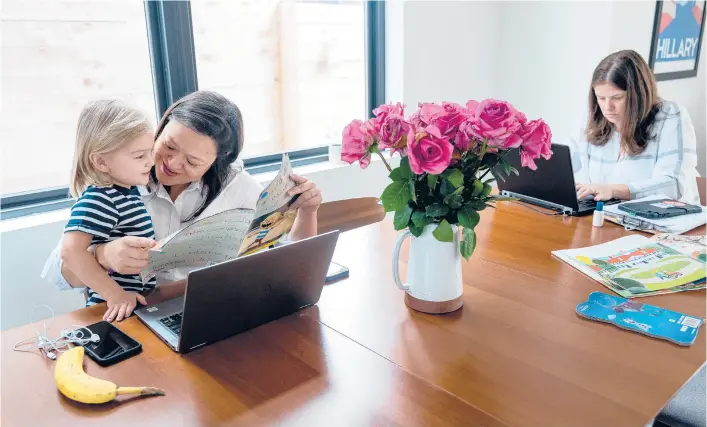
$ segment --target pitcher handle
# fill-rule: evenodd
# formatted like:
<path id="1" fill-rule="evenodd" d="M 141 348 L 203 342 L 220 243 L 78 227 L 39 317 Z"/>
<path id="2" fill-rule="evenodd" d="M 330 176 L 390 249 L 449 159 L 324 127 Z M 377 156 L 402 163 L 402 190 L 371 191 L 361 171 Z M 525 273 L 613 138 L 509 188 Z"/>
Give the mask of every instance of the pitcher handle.
<path id="1" fill-rule="evenodd" d="M 408 230 L 400 233 L 396 242 L 393 254 L 393 258 L 392 263 L 394 280 L 398 288 L 405 291 L 408 291 L 409 287 L 408 285 L 401 282 L 399 271 L 399 260 L 400 250 L 403 243 L 405 239 L 411 235 L 410 231 Z"/>

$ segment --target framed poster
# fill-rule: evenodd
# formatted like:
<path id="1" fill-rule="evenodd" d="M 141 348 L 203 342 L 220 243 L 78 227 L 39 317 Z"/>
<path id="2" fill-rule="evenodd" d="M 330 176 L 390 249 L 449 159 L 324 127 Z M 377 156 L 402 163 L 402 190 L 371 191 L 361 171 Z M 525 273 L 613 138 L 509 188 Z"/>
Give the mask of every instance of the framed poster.
<path id="1" fill-rule="evenodd" d="M 667 0 L 657 2 L 653 30 L 649 64 L 658 81 L 693 77 L 697 76 L 697 70 L 701 48 L 705 15 L 705 1 Z"/>

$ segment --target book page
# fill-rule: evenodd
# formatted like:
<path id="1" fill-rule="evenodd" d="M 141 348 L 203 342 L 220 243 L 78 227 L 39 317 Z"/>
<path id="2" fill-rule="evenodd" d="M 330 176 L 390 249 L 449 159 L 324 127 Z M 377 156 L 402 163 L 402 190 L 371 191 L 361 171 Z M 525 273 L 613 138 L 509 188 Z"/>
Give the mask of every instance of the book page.
<path id="1" fill-rule="evenodd" d="M 557 256 L 591 277 L 599 281 L 617 293 L 625 297 L 643 296 L 671 291 L 693 289 L 704 286 L 705 273 L 704 264 L 670 247 L 661 244 L 642 236 L 634 235 L 625 237 L 598 246 L 552 252 Z"/>
<path id="2" fill-rule="evenodd" d="M 141 273 L 141 278 L 145 281 L 155 276 L 157 272 L 183 267 L 201 267 L 226 261 L 237 257 L 240 245 L 250 226 L 253 216 L 253 211 L 248 209 L 232 209 L 200 220 L 161 240 L 156 248 L 150 250 L 150 259 L 147 266 Z"/>
<path id="3" fill-rule="evenodd" d="M 703 235 L 690 235 L 692 236 L 669 234 L 659 234 L 651 238 L 651 239 L 691 257 L 696 260 L 703 262 L 707 262 L 707 238 Z"/>
<path id="4" fill-rule="evenodd" d="M 283 154 L 281 167 L 277 175 L 261 194 L 256 208 L 255 217 L 249 228 L 238 253 L 239 255 L 250 254 L 275 244 L 284 235 L 290 231 L 296 216 L 296 211 L 290 209 L 290 205 L 296 200 L 297 196 L 291 197 L 286 193 L 297 184 L 289 177 L 293 172 L 287 155 Z"/>
<path id="5" fill-rule="evenodd" d="M 277 175 L 273 180 L 262 192 L 257 203 L 254 217 L 259 218 L 292 203 L 296 199 L 287 195 L 287 192 L 295 186 L 295 182 L 289 177 L 293 174 L 293 170 L 287 154 L 283 154 L 281 167 Z"/>

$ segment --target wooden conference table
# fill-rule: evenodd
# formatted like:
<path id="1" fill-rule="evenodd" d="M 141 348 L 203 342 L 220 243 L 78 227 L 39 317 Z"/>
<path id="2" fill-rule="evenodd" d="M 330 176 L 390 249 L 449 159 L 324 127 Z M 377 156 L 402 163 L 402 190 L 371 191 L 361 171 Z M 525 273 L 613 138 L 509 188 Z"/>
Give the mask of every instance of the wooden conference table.
<path id="1" fill-rule="evenodd" d="M 460 311 L 444 316 L 425 315 L 406 308 L 402 294 L 393 283 L 390 260 L 396 234 L 388 220 L 341 234 L 334 259 L 351 268 L 350 278 L 326 286 L 317 306 L 183 356 L 175 354 L 133 317 L 118 326 L 144 345 L 142 354 L 105 369 L 86 358 L 87 373 L 125 386 L 150 385 L 165 389 L 165 397 L 133 398 L 96 407 L 70 402 L 57 392 L 53 379 L 53 363 L 36 354 L 12 352 L 12 344 L 33 334 L 28 325 L 2 333 L 1 414 L 2 426 L 74 426 L 97 420 L 103 426 L 219 426 L 223 425 L 382 426 L 644 426 L 705 361 L 705 331 L 701 330 L 695 344 L 686 348 L 577 317 L 574 307 L 593 291 L 610 291 L 550 255 L 550 250 L 599 244 L 628 234 L 623 229 L 608 222 L 603 228 L 592 228 L 590 218 L 546 217 L 516 204 L 482 212 L 476 253 L 464 267 L 464 306 Z M 705 291 L 698 291 L 645 298 L 646 302 L 698 316 L 705 317 Z M 56 318 L 53 333 L 70 324 L 89 324 L 101 319 L 102 306 L 76 311 Z M 165 288 L 151 296 L 152 302 L 181 291 L 175 288 Z M 404 247 L 401 263 L 408 259 Z"/>

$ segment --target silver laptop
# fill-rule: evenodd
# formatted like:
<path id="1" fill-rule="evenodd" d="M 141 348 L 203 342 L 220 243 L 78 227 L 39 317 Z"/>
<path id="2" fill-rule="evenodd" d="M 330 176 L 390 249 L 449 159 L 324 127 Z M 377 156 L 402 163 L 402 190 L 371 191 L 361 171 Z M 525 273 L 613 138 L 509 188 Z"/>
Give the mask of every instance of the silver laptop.
<path id="1" fill-rule="evenodd" d="M 339 231 L 331 232 L 193 271 L 188 274 L 184 296 L 135 310 L 138 318 L 176 352 L 185 353 L 288 315 L 314 304 L 319 300 L 333 253 L 338 239 Z"/>

